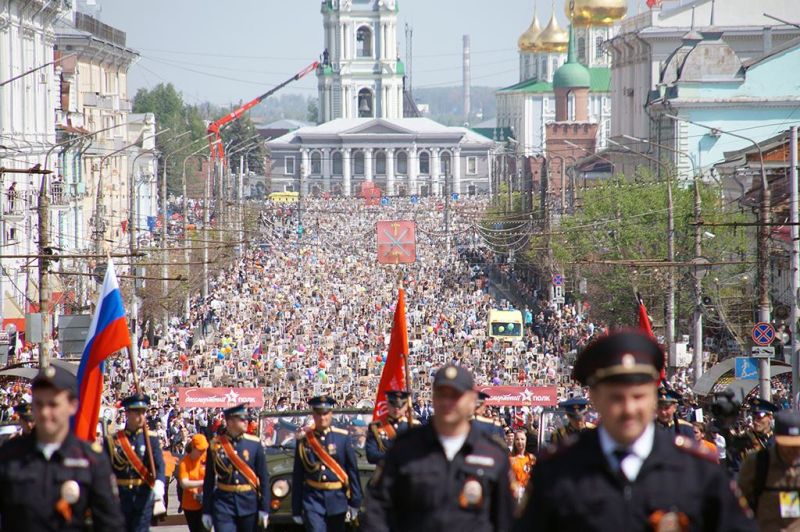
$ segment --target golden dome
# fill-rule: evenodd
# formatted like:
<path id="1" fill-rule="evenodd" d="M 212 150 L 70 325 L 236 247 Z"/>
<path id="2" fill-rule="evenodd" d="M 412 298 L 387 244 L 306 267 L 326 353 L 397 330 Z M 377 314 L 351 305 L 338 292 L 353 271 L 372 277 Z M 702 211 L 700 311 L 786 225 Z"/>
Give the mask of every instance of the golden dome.
<path id="1" fill-rule="evenodd" d="M 559 26 L 555 16 L 555 12 L 553 12 L 547 25 L 538 36 L 534 44 L 537 51 L 553 53 L 562 53 L 566 52 L 569 40 L 569 36 L 568 32 Z"/>
<path id="2" fill-rule="evenodd" d="M 536 52 L 535 43 L 536 39 L 541 32 L 541 28 L 536 11 L 534 8 L 534 16 L 529 28 L 518 38 L 518 47 L 520 52 Z"/>
<path id="3" fill-rule="evenodd" d="M 609 26 L 620 20 L 626 15 L 628 7 L 628 0 L 574 0 L 574 10 L 575 16 L 573 22 L 576 26 Z M 570 11 L 570 6 L 571 0 L 565 0 L 565 13 L 568 19 L 572 18 Z"/>

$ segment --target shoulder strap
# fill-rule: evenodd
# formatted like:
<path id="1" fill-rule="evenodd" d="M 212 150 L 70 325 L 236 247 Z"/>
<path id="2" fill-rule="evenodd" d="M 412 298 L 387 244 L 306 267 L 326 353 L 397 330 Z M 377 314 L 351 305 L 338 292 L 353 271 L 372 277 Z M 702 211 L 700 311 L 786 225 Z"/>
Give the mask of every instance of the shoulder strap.
<path id="1" fill-rule="evenodd" d="M 152 488 L 155 482 L 155 478 L 135 452 L 128 439 L 123 429 L 117 432 L 117 438 L 124 454 L 130 464 L 140 477 L 144 481 Z"/>
<path id="2" fill-rule="evenodd" d="M 219 441 L 228 458 L 234 466 L 246 479 L 251 486 L 258 491 L 260 488 L 260 484 L 259 479 L 253 471 L 245 461 L 241 459 L 228 438 L 224 435 L 219 435 Z"/>
<path id="3" fill-rule="evenodd" d="M 754 513 L 758 510 L 757 509 L 760 497 L 765 490 L 770 458 L 768 449 L 762 449 L 757 452 L 756 459 L 756 468 L 754 489 L 751 503 L 751 507 Z"/>
<path id="4" fill-rule="evenodd" d="M 312 427 L 305 427 L 306 440 L 315 454 L 334 474 L 343 485 L 348 486 L 349 482 L 347 474 L 340 464 L 326 451 L 314 435 Z"/>

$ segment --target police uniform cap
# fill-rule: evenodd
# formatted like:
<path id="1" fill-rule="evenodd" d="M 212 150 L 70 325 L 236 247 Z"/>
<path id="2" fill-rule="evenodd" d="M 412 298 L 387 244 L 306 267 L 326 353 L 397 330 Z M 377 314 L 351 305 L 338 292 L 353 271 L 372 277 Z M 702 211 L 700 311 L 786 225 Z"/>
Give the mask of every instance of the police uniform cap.
<path id="1" fill-rule="evenodd" d="M 462 393 L 474 389 L 474 381 L 471 372 L 464 367 L 451 364 L 447 364 L 439 369 L 434 376 L 433 388 L 446 387 L 450 387 Z"/>
<path id="2" fill-rule="evenodd" d="M 224 418 L 238 417 L 246 420 L 248 416 L 247 407 L 247 403 L 243 403 L 229 408 L 223 410 Z"/>
<path id="3" fill-rule="evenodd" d="M 750 403 L 750 408 L 753 413 L 761 415 L 772 414 L 780 409 L 776 405 L 766 400 L 759 398 L 754 398 Z"/>
<path id="4" fill-rule="evenodd" d="M 579 415 L 583 414 L 588 410 L 589 402 L 586 398 L 582 397 L 574 397 L 562 402 L 558 404 L 559 407 L 564 409 L 567 415 Z"/>
<path id="5" fill-rule="evenodd" d="M 22 419 L 30 421 L 33 420 L 32 405 L 25 400 L 13 407 L 14 412 Z"/>
<path id="6" fill-rule="evenodd" d="M 150 405 L 150 398 L 146 394 L 138 393 L 126 398 L 122 400 L 121 405 L 125 410 L 146 410 Z"/>
<path id="7" fill-rule="evenodd" d="M 322 395 L 316 396 L 308 400 L 309 406 L 314 410 L 320 412 L 326 412 L 332 409 L 336 405 L 336 401 L 331 397 L 327 395 Z"/>
<path id="8" fill-rule="evenodd" d="M 781 410 L 775 416 L 775 426 L 774 430 L 775 440 L 778 445 L 796 447 L 800 447 L 800 414 L 794 411 L 786 410 Z"/>
<path id="9" fill-rule="evenodd" d="M 653 381 L 658 378 L 664 366 L 664 353 L 660 345 L 653 339 L 644 333 L 633 330 L 627 330 L 612 333 L 601 337 L 587 345 L 577 358 L 573 371 L 573 378 L 583 385 L 592 386 L 600 382 L 612 382 L 638 384 Z"/>
<path id="10" fill-rule="evenodd" d="M 402 407 L 407 404 L 407 402 L 411 394 L 407 391 L 399 390 L 391 390 L 385 392 L 388 403 L 393 406 L 398 408 Z"/>
<path id="11" fill-rule="evenodd" d="M 73 396 L 77 396 L 77 379 L 71 372 L 60 366 L 50 365 L 44 368 L 41 368 L 32 382 L 32 390 L 41 387 L 50 387 L 62 391 L 69 391 Z"/>
<path id="12" fill-rule="evenodd" d="M 679 393 L 675 391 L 664 386 L 661 386 L 658 391 L 658 402 L 661 404 L 676 404 L 680 402 L 681 397 Z"/>

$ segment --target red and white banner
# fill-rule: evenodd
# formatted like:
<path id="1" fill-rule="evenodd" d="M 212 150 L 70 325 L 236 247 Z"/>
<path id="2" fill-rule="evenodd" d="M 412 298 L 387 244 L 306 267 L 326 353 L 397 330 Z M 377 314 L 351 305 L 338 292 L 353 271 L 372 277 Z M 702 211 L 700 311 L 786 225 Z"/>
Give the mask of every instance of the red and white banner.
<path id="1" fill-rule="evenodd" d="M 264 399 L 262 389 L 258 388 L 199 388 L 179 387 L 179 407 L 184 408 L 229 408 L 243 403 L 247 403 L 249 407 L 264 407 Z"/>
<path id="2" fill-rule="evenodd" d="M 480 391 L 484 392 L 490 396 L 484 403 L 490 406 L 556 406 L 558 402 L 557 397 L 557 387 L 553 386 L 535 387 L 537 386 L 494 386 L 478 388 Z"/>

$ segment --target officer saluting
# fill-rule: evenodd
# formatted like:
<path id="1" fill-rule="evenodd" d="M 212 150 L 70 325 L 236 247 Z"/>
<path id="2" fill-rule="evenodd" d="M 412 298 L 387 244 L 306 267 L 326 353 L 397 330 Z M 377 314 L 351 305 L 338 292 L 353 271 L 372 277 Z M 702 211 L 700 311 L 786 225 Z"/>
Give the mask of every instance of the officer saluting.
<path id="1" fill-rule="evenodd" d="M 346 519 L 357 520 L 362 497 L 362 493 L 355 452 L 347 431 L 332 426 L 334 399 L 324 395 L 312 398 L 307 402 L 313 409 L 314 426 L 305 428 L 302 436 L 298 439 L 295 454 L 292 488 L 292 512 L 296 523 L 303 523 L 309 532 L 344 532 Z"/>
<path id="2" fill-rule="evenodd" d="M 107 436 L 105 443 L 119 491 L 120 500 L 125 520 L 125 529 L 129 532 L 149 531 L 151 518 L 157 500 L 163 508 L 163 499 L 165 492 L 165 464 L 157 435 L 148 435 L 156 473 L 151 471 L 144 431 L 146 420 L 146 412 L 150 405 L 150 398 L 146 395 L 138 393 L 123 399 L 122 405 L 126 413 L 126 423 L 124 429 Z"/>
<path id="3" fill-rule="evenodd" d="M 589 401 L 585 398 L 581 397 L 574 397 L 565 401 L 561 402 L 558 406 L 564 409 L 567 419 L 567 425 L 561 427 L 552 434 L 551 441 L 554 444 L 560 444 L 583 431 L 597 428 L 594 424 L 585 421 L 585 417 L 588 410 Z"/>
<path id="4" fill-rule="evenodd" d="M 638 331 L 623 331 L 599 338 L 585 348 L 574 364 L 573 377 L 581 384 L 590 387 L 590 398 L 602 421 L 597 430 L 582 431 L 573 442 L 538 460 L 527 494 L 530 498 L 515 526 L 514 531 L 648 531 L 756 531 L 755 525 L 746 512 L 746 504 L 723 469 L 715 463 L 715 454 L 686 437 L 671 435 L 654 427 L 659 375 L 664 363 L 664 352 L 654 340 Z"/>
<path id="5" fill-rule="evenodd" d="M 87 514 L 92 518 L 92 530 L 98 532 L 122 530 L 123 519 L 111 480 L 111 469 L 100 445 L 87 443 L 76 438 L 70 430 L 70 417 L 77 412 L 78 404 L 76 378 L 65 369 L 49 365 L 32 382 L 33 414 L 37 422 L 34 431 L 10 440 L 0 448 L 0 519 L 4 531 L 34 531 L 87 530 Z"/>
<path id="6" fill-rule="evenodd" d="M 217 532 L 250 532 L 255 530 L 257 526 L 266 529 L 268 525 L 270 484 L 264 449 L 258 437 L 246 433 L 248 425 L 247 404 L 243 404 L 224 410 L 226 425 L 225 433 L 215 436 L 210 443 L 208 451 L 203 489 L 203 525 L 209 529 L 213 526 Z"/>
<path id="7" fill-rule="evenodd" d="M 386 392 L 388 413 L 385 421 L 379 420 L 370 423 L 366 438 L 365 449 L 368 462 L 375 465 L 382 460 L 385 454 L 394 442 L 398 434 L 406 431 L 410 427 L 408 417 L 410 392 L 393 390 Z M 413 420 L 410 425 L 419 425 L 419 421 Z"/>
<path id="8" fill-rule="evenodd" d="M 507 531 L 512 523 L 514 502 L 511 490 L 510 462 L 505 444 L 482 431 L 470 420 L 477 398 L 471 373 L 461 366 L 445 365 L 436 372 L 433 384 L 433 404 L 435 413 L 430 423 L 400 435 L 385 457 L 382 469 L 378 468 L 369 487 L 365 530 L 369 532 L 467 530 L 471 532 L 486 532 Z"/>
<path id="9" fill-rule="evenodd" d="M 692 424 L 678 417 L 676 413 L 678 404 L 680 400 L 680 394 L 661 385 L 658 392 L 658 406 L 656 416 L 656 428 L 666 431 L 674 436 L 681 435 L 694 439 L 694 432 Z"/>
<path id="10" fill-rule="evenodd" d="M 32 410 L 32 405 L 25 401 L 23 401 L 14 407 L 14 411 L 18 418 L 20 425 L 20 435 L 26 435 L 31 433 L 35 425 L 35 421 Z"/>

